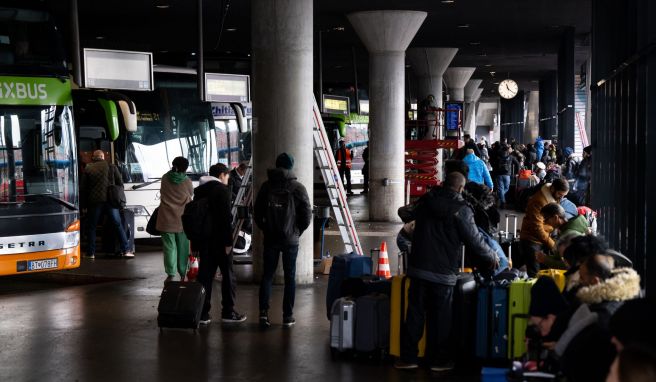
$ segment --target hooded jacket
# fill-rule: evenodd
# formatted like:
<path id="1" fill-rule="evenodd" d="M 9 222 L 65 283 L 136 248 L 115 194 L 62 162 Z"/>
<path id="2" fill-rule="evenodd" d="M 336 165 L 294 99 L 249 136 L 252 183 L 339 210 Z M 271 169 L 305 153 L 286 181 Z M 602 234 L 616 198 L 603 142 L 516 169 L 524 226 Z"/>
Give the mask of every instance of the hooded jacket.
<path id="1" fill-rule="evenodd" d="M 551 183 L 543 185 L 539 192 L 530 197 L 526 210 L 526 214 L 523 220 L 519 239 L 545 245 L 549 248 L 553 248 L 556 244 L 550 235 L 554 228 L 545 223 L 540 211 L 543 207 L 549 203 L 556 202 L 550 191 Z"/>
<path id="2" fill-rule="evenodd" d="M 199 186 L 194 189 L 194 199 L 207 197 L 211 216 L 213 234 L 211 243 L 205 243 L 218 248 L 232 246 L 232 225 L 231 202 L 231 194 L 230 189 L 215 177 L 211 176 L 204 176 L 199 179 Z"/>
<path id="3" fill-rule="evenodd" d="M 407 276 L 445 285 L 455 286 L 460 264 L 461 246 L 463 242 L 473 255 L 472 264 L 478 264 L 484 270 L 493 268 L 496 260 L 496 254 L 484 241 L 476 226 L 472 209 L 466 203 L 460 194 L 442 187 L 436 187 L 421 198 L 416 209 L 416 222 L 412 245 L 412 256 L 408 256 L 408 265 Z"/>
<path id="4" fill-rule="evenodd" d="M 312 209 L 306 189 L 297 179 L 292 170 L 288 170 L 281 168 L 267 170 L 268 180 L 263 183 L 257 195 L 254 207 L 254 219 L 257 225 L 264 233 L 264 245 L 298 245 L 300 235 L 309 227 L 312 217 Z M 267 232 L 267 226 L 265 221 L 267 213 L 267 206 L 270 190 L 275 187 L 285 187 L 291 191 L 294 199 L 296 220 L 296 231 L 293 237 L 288 238 L 283 242 L 274 242 L 271 234 Z"/>
<path id="5" fill-rule="evenodd" d="M 191 180 L 183 173 L 179 173 L 170 171 L 161 178 L 160 199 L 160 203 L 156 227 L 158 231 L 166 233 L 178 233 L 183 232 L 182 220 L 181 219 L 186 204 L 192 200 L 193 192 L 193 186 Z"/>
<path id="6" fill-rule="evenodd" d="M 580 302 L 589 305 L 591 310 L 599 315 L 599 324 L 607 330 L 610 318 L 625 301 L 640 297 L 640 277 L 634 269 L 630 268 L 617 268 L 612 271 L 612 276 L 606 280 L 594 285 L 584 286 L 579 289 L 576 295 Z"/>
<path id="7" fill-rule="evenodd" d="M 493 188 L 493 183 L 486 165 L 485 162 L 473 154 L 468 154 L 463 159 L 464 163 L 468 165 L 469 169 L 468 180 L 480 184 L 484 184 L 490 188 Z"/>

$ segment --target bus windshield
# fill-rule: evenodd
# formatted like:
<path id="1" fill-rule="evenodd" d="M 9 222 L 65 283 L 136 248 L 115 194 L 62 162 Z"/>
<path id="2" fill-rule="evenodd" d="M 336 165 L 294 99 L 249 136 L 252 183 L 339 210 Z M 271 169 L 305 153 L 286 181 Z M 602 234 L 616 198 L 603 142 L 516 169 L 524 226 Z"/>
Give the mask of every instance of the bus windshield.
<path id="1" fill-rule="evenodd" d="M 8 206 L 33 202 L 46 206 L 42 201 L 45 198 L 76 210 L 78 202 L 77 159 L 71 107 L 67 106 L 14 106 L 0 108 L 0 205 Z"/>
<path id="2" fill-rule="evenodd" d="M 123 163 L 123 174 L 127 182 L 147 182 L 160 178 L 170 169 L 172 160 L 179 155 L 188 159 L 190 164 L 187 172 L 195 178 L 208 172 L 210 163 L 217 162 L 216 141 L 210 105 L 199 101 L 194 82 L 189 85 L 176 83 L 174 84 L 162 84 L 153 92 L 131 92 L 129 96 L 137 104 L 138 115 L 137 130 L 119 138 L 118 147 L 124 146 L 124 150 L 119 149 L 119 156 L 124 152 L 124 158 L 119 158 Z"/>
<path id="3" fill-rule="evenodd" d="M 67 74 L 62 42 L 49 13 L 39 10 L 0 7 L 0 67 L 6 72 L 19 73 L 21 68 L 34 67 L 48 67 L 61 70 L 63 74 Z"/>

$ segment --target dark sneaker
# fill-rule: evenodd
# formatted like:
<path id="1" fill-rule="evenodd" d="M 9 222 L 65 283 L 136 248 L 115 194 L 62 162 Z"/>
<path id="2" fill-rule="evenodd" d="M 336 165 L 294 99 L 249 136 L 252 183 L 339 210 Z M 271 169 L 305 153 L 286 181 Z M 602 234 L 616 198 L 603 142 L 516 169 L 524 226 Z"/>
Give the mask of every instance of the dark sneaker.
<path id="1" fill-rule="evenodd" d="M 201 316 L 199 323 L 202 325 L 207 325 L 211 322 L 211 318 L 209 314 L 205 314 Z"/>
<path id="2" fill-rule="evenodd" d="M 240 314 L 234 311 L 230 312 L 232 313 L 222 315 L 222 322 L 227 323 L 237 323 L 245 321 L 248 317 L 244 314 Z"/>
<path id="3" fill-rule="evenodd" d="M 296 322 L 293 316 L 288 316 L 290 317 L 283 317 L 283 327 L 290 327 L 294 325 L 295 325 Z"/>
<path id="4" fill-rule="evenodd" d="M 268 312 L 265 310 L 261 311 L 260 312 L 259 319 L 259 323 L 262 328 L 267 328 L 271 326 L 268 316 Z"/>
<path id="5" fill-rule="evenodd" d="M 413 370 L 418 368 L 418 364 L 414 363 L 410 363 L 404 362 L 400 360 L 397 360 L 394 365 L 395 368 L 401 370 Z"/>
<path id="6" fill-rule="evenodd" d="M 436 372 L 444 372 L 449 371 L 454 369 L 454 363 L 451 361 L 449 361 L 444 363 L 431 366 L 431 371 Z"/>

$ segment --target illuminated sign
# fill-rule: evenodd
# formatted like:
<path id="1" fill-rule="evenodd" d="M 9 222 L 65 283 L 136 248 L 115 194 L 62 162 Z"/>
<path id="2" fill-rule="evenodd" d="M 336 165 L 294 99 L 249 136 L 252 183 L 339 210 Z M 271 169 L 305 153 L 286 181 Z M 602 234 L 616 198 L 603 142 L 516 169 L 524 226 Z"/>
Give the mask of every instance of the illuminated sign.
<path id="1" fill-rule="evenodd" d="M 220 74 L 216 73 L 205 73 L 205 101 L 212 102 L 239 103 L 246 102 L 250 102 L 250 77 L 246 75 Z"/>
<path id="2" fill-rule="evenodd" d="M 360 108 L 359 113 L 364 115 L 368 115 L 369 113 L 369 100 L 360 100 L 359 102 Z"/>
<path id="3" fill-rule="evenodd" d="M 461 127 L 461 123 L 463 107 L 463 102 L 447 102 L 445 105 L 446 112 L 445 113 L 445 125 L 447 131 L 458 131 Z"/>
<path id="4" fill-rule="evenodd" d="M 323 105 L 325 113 L 349 115 L 350 111 L 349 98 L 345 97 L 329 95 L 323 94 Z"/>
<path id="5" fill-rule="evenodd" d="M 152 53 L 146 52 L 118 51 L 114 50 L 92 49 L 84 48 L 84 68 L 85 86 L 88 88 L 149 91 L 153 91 L 153 64 Z"/>

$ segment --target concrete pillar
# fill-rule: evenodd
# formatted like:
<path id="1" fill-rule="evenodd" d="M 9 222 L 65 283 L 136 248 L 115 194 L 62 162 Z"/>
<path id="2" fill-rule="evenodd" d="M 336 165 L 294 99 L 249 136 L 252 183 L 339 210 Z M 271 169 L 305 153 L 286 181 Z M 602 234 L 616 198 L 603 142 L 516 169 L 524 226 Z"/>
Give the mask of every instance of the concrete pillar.
<path id="1" fill-rule="evenodd" d="M 404 204 L 404 168 L 405 136 L 404 132 L 405 110 L 404 98 L 405 92 L 405 51 L 426 17 L 427 12 L 411 11 L 368 11 L 352 13 L 347 16 L 359 36 L 369 51 L 370 78 L 369 83 L 370 107 L 369 140 L 370 169 L 369 216 L 372 221 L 400 221 L 397 214 L 397 209 Z"/>
<path id="2" fill-rule="evenodd" d="M 450 96 L 450 101 L 465 102 L 465 95 L 464 88 L 476 69 L 472 67 L 449 67 L 443 76 L 448 87 L 448 93 Z"/>
<path id="3" fill-rule="evenodd" d="M 539 80 L 539 135 L 543 138 L 549 140 L 557 136 L 558 132 L 558 79 L 556 71 L 551 71 L 546 74 Z"/>
<path id="4" fill-rule="evenodd" d="M 419 101 L 432 94 L 435 98 L 435 107 L 443 107 L 442 86 L 444 72 L 456 54 L 458 50 L 457 48 L 410 48 L 406 53 L 407 57 L 418 80 L 417 94 Z"/>
<path id="5" fill-rule="evenodd" d="M 464 90 L 465 112 L 465 117 L 463 125 L 464 134 L 469 134 L 473 138 L 475 137 L 476 129 L 476 100 L 473 99 L 476 91 L 482 82 L 482 79 L 470 79 L 466 84 Z M 480 97 L 480 91 L 479 94 Z"/>
<path id="6" fill-rule="evenodd" d="M 295 157 L 294 171 L 298 179 L 306 188 L 311 202 L 313 198 L 313 153 L 312 144 L 313 62 L 313 2 L 304 0 L 252 0 L 252 45 L 253 79 L 252 87 L 253 119 L 253 148 L 254 192 L 259 191 L 261 185 L 267 178 L 267 169 L 275 166 L 275 159 L 281 152 L 288 152 Z M 301 237 L 297 259 L 296 280 L 301 284 L 313 283 L 313 229 L 311 225 Z M 253 248 L 254 281 L 259 281 L 262 271 L 262 232 L 255 228 Z M 276 282 L 282 282 L 280 265 L 276 277 Z"/>
<path id="7" fill-rule="evenodd" d="M 539 91 L 529 91 L 527 99 L 527 123 L 524 132 L 524 138 L 523 143 L 534 143 L 538 136 L 539 130 L 539 113 L 540 95 Z"/>
<path id="8" fill-rule="evenodd" d="M 575 111 L 574 107 L 575 95 L 575 31 L 573 27 L 568 27 L 565 32 L 561 42 L 561 46 L 558 55 L 558 143 L 560 148 L 570 147 L 575 148 Z"/>

